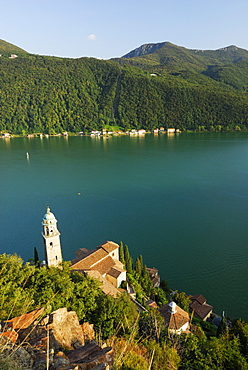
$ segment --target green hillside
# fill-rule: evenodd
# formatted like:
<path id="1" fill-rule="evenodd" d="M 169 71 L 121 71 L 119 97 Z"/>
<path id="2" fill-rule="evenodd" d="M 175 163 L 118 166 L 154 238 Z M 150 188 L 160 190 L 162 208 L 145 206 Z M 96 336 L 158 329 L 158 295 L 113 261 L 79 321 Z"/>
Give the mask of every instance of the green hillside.
<path id="1" fill-rule="evenodd" d="M 12 54 L 20 55 L 24 55 L 28 53 L 24 50 L 12 44 L 0 39 L 0 54 L 3 56 L 8 56 L 8 57 Z"/>
<path id="2" fill-rule="evenodd" d="M 141 47 L 135 54 L 140 56 L 130 58 L 126 56 L 107 61 L 90 58 L 68 59 L 17 53 L 18 51 L 11 48 L 11 53 L 17 54 L 19 58 L 11 59 L 3 51 L 0 60 L 0 132 L 8 131 L 17 134 L 23 134 L 39 132 L 53 134 L 65 131 L 75 132 L 99 129 L 106 125 L 117 125 L 126 130 L 131 128 L 152 130 L 158 127 L 173 127 L 183 130 L 228 130 L 237 129 L 248 130 L 248 51 L 232 46 L 214 51 L 201 51 L 191 50 L 168 43 L 163 43 Z M 10 49 L 10 44 L 6 43 Z"/>

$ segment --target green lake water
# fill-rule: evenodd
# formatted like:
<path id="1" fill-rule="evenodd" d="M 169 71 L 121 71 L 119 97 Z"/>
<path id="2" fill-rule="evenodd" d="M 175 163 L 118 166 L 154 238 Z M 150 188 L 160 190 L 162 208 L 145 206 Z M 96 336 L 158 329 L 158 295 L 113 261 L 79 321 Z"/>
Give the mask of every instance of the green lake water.
<path id="1" fill-rule="evenodd" d="M 58 220 L 64 259 L 71 260 L 76 250 L 83 247 L 91 249 L 107 240 L 128 244 L 133 258 L 142 254 L 148 267 L 157 267 L 162 278 L 168 281 L 171 288 L 191 294 L 203 294 L 218 313 L 225 311 L 233 318 L 241 317 L 248 321 L 248 227 L 248 133 L 209 134 L 188 134 L 135 137 L 94 138 L 90 137 L 13 138 L 0 140 L 0 253 L 18 253 L 25 260 L 33 256 L 33 247 L 37 247 L 40 259 L 44 259 L 41 222 L 48 204 Z"/>

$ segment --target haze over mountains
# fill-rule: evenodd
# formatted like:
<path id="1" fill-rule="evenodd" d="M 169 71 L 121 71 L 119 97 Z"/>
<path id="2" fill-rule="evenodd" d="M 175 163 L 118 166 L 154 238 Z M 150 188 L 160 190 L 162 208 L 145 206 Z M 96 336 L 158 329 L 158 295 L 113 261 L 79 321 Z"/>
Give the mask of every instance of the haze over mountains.
<path id="1" fill-rule="evenodd" d="M 1 95 L 0 118 L 0 131 L 9 130 L 16 133 L 25 132 L 46 132 L 55 133 L 62 130 L 75 131 L 98 129 L 107 124 L 120 126 L 124 129 L 135 128 L 143 128 L 151 130 L 159 126 L 167 127 L 171 126 L 184 130 L 223 130 L 248 128 L 248 51 L 232 45 L 216 50 L 192 50 L 166 42 L 142 45 L 119 58 L 115 58 L 107 61 L 90 58 L 69 59 L 47 56 L 33 55 L 14 45 L 0 39 L 0 68 L 1 78 L 0 85 Z M 18 58 L 9 59 L 11 54 L 16 54 Z"/>

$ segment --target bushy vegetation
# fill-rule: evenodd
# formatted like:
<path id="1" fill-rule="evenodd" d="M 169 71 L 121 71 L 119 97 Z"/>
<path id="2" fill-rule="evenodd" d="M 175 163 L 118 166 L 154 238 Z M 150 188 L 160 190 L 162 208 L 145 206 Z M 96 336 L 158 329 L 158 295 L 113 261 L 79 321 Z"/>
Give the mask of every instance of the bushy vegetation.
<path id="1" fill-rule="evenodd" d="M 81 321 L 89 321 L 95 324 L 95 328 L 100 331 L 103 339 L 104 339 L 114 334 L 119 326 L 120 332 L 128 331 L 138 316 L 134 306 L 125 293 L 116 299 L 106 295 L 100 290 L 98 281 L 78 273 L 69 269 L 69 263 L 64 261 L 62 270 L 54 267 L 48 268 L 44 267 L 40 268 L 34 266 L 29 263 L 24 263 L 22 259 L 16 255 L 8 255 L 4 254 L 0 256 L 0 282 L 1 286 L 0 297 L 0 320 L 5 320 L 11 317 L 17 316 L 32 309 L 39 307 L 45 307 L 46 314 L 62 307 L 75 311 Z"/>
<path id="2" fill-rule="evenodd" d="M 124 291 L 120 298 L 115 299 L 102 293 L 98 286 L 98 282 L 74 271 L 70 271 L 68 262 L 63 262 L 63 269 L 40 267 L 26 263 L 18 256 L 3 254 L 0 258 L 0 281 L 1 285 L 0 298 L 0 319 L 4 320 L 21 314 L 35 308 L 44 306 L 47 313 L 62 307 L 76 311 L 80 320 L 92 322 L 98 338 L 105 341 L 115 349 L 115 370 L 162 370 L 183 369 L 187 370 L 198 369 L 210 370 L 229 369 L 248 369 L 248 324 L 242 320 L 234 320 L 231 325 L 224 320 L 218 331 L 212 324 L 194 319 L 191 326 L 191 333 L 172 336 L 168 334 L 158 310 L 148 307 L 146 312 L 138 314 L 136 307 Z M 167 302 L 169 290 L 167 283 L 163 280 L 160 288 L 155 288 L 156 294 L 144 274 L 145 268 L 142 256 L 137 257 L 135 264 L 130 264 L 131 257 L 128 248 L 121 243 L 120 256 L 125 263 L 129 263 L 130 271 L 128 275 L 131 281 L 139 287 L 140 299 L 142 303 L 150 295 L 154 297 L 158 296 L 161 305 Z M 174 291 L 174 297 L 178 303 L 187 305 L 187 295 Z M 1 368 L 8 369 L 14 366 L 18 368 L 12 360 L 1 359 Z"/>

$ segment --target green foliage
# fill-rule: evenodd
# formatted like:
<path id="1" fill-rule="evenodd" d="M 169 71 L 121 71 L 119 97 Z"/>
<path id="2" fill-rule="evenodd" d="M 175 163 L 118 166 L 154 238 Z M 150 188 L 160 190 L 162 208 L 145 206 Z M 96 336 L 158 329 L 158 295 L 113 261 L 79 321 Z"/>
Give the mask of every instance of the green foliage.
<path id="1" fill-rule="evenodd" d="M 178 306 L 184 310 L 184 311 L 189 312 L 189 304 L 191 303 L 190 299 L 187 294 L 183 292 L 179 292 L 176 290 L 175 289 L 173 299 Z"/>
<path id="2" fill-rule="evenodd" d="M 125 264 L 125 268 L 128 273 L 132 273 L 133 269 L 133 261 L 131 256 L 129 252 L 129 249 L 127 245 L 125 245 L 124 248 L 124 256 Z"/>
<path id="3" fill-rule="evenodd" d="M 208 339 L 209 338 L 217 335 L 217 330 L 216 326 L 214 326 L 211 322 L 205 321 L 202 320 L 194 317 L 192 319 L 192 323 L 197 326 L 201 328 Z"/>
<path id="4" fill-rule="evenodd" d="M 155 340 L 150 340 L 145 342 L 144 343 L 144 344 L 149 351 L 150 352 L 151 362 L 151 370 L 174 370 L 179 368 L 179 365 L 181 361 L 181 359 L 177 350 L 171 346 L 171 343 L 164 342 L 160 343 L 153 341 Z"/>
<path id="5" fill-rule="evenodd" d="M 0 40 L 0 53 L 2 56 L 3 57 L 10 57 L 11 54 L 17 54 L 20 56 L 27 55 L 27 52 L 24 50 L 14 45 L 3 40 Z"/>
<path id="6" fill-rule="evenodd" d="M 2 254 L 0 257 L 0 282 L 1 286 L 0 295 L 0 319 L 6 319 L 10 317 L 16 316 L 23 312 L 29 311 L 29 307 L 32 306 L 32 297 L 26 289 L 28 283 L 31 277 L 34 272 L 35 268 L 28 263 L 24 264 L 23 260 L 17 255 L 12 255 Z"/>
<path id="7" fill-rule="evenodd" d="M 35 266 L 37 266 L 39 262 L 39 258 L 37 249 L 38 248 L 34 247 L 34 262 Z"/>
<path id="8" fill-rule="evenodd" d="M 116 369 L 142 369 L 160 370 L 164 369 L 239 370 L 248 370 L 248 324 L 242 320 L 235 320 L 230 330 L 219 330 L 219 336 L 215 336 L 216 332 L 209 323 L 194 319 L 194 327 L 191 334 L 183 334 L 168 338 L 163 319 L 156 309 L 151 309 L 147 312 L 139 315 L 135 306 L 126 293 L 122 294 L 118 299 L 104 294 L 100 289 L 98 281 L 71 270 L 69 262 L 63 262 L 63 269 L 53 268 L 39 268 L 24 262 L 19 256 L 3 254 L 0 257 L 0 281 L 1 285 L 0 296 L 0 319 L 4 320 L 21 314 L 35 308 L 44 306 L 47 313 L 62 307 L 76 311 L 80 320 L 93 323 L 100 339 L 106 340 L 113 336 L 113 342 L 116 342 Z M 139 299 L 142 303 L 146 297 L 146 292 L 142 285 L 146 276 L 144 264 L 140 275 L 135 270 L 128 274 L 128 279 L 135 288 Z M 0 367 L 7 370 L 12 367 L 18 369 L 18 365 L 10 359 L 2 359 L 0 353 Z M 188 303 L 186 294 L 176 292 L 174 299 L 184 309 Z M 158 301 L 165 297 L 165 291 L 158 288 L 153 288 L 152 293 Z M 138 260 L 143 264 L 143 259 L 141 255 Z M 130 253 L 126 248 L 126 257 Z M 168 285 L 163 283 L 164 288 Z"/>
<path id="9" fill-rule="evenodd" d="M 17 59 L 10 59 L 4 56 L 0 58 L 0 131 L 10 132 L 14 134 L 41 133 L 55 134 L 65 131 L 72 132 L 87 131 L 105 128 L 109 130 L 140 128 L 150 130 L 162 126 L 166 128 L 173 127 L 183 130 L 215 130 L 221 126 L 221 130 L 233 130 L 237 127 L 243 130 L 248 128 L 248 71 L 247 52 L 230 50 L 226 53 L 196 52 L 167 43 L 155 53 L 131 59 L 125 58 L 107 61 L 90 58 L 70 59 L 31 55 L 19 49 Z M 4 46 L 4 42 L 0 43 L 0 51 Z M 239 56 L 246 60 L 238 60 Z"/>
<path id="10" fill-rule="evenodd" d="M 123 244 L 122 240 L 119 244 L 119 258 L 120 262 L 121 262 L 125 265 L 124 250 Z"/>
<path id="11" fill-rule="evenodd" d="M 160 284 L 160 288 L 164 291 L 167 297 L 168 298 L 171 292 L 170 288 L 169 287 L 168 282 L 163 279 L 162 279 Z"/>
<path id="12" fill-rule="evenodd" d="M 19 370 L 30 370 L 26 368 L 25 369 L 19 365 L 18 361 L 14 360 L 13 358 L 4 356 L 2 359 L 0 355 L 0 369 L 3 370 L 14 370 L 12 369 Z"/>
<path id="13" fill-rule="evenodd" d="M 140 258 L 143 256 L 138 256 L 140 257 L 136 258 L 135 263 L 135 271 L 138 273 L 136 274 L 142 275 L 143 263 L 142 259 Z"/>
<path id="14" fill-rule="evenodd" d="M 166 335 L 166 331 L 163 318 L 160 314 L 156 309 L 151 308 L 148 312 L 144 312 L 140 315 L 139 324 L 139 332 L 143 339 L 152 339 L 158 342 Z"/>
<path id="15" fill-rule="evenodd" d="M 248 359 L 248 325 L 244 320 L 240 319 L 236 320 L 234 320 L 233 324 L 232 322 L 231 333 L 232 333 L 239 338 L 241 346 L 241 350 L 244 356 Z"/>
<path id="16" fill-rule="evenodd" d="M 228 333 L 228 329 L 226 317 L 224 316 L 222 316 L 222 318 L 217 330 L 217 336 L 227 335 L 226 334 Z"/>
<path id="17" fill-rule="evenodd" d="M 151 289 L 151 296 L 155 301 L 157 304 L 159 308 L 169 302 L 168 301 L 166 294 L 163 289 L 156 287 Z"/>
<path id="18" fill-rule="evenodd" d="M 46 268 L 47 267 L 36 268 L 28 263 L 25 265 L 21 258 L 15 255 L 0 255 L 0 281 L 1 285 L 0 298 L 1 305 L 0 310 L 0 319 L 2 320 L 19 315 L 32 309 L 39 307 L 44 307 L 47 313 L 51 312 L 59 308 L 64 307 L 77 313 L 79 320 L 88 321 L 95 324 L 95 328 L 101 332 L 102 338 L 107 338 L 117 332 L 122 333 L 128 333 L 133 326 L 138 314 L 135 306 L 126 294 L 121 295 L 120 298 L 114 298 L 104 294 L 99 288 L 99 282 L 75 271 L 70 270 L 70 262 L 63 262 L 63 269 L 59 269 L 54 267 Z"/>
<path id="19" fill-rule="evenodd" d="M 121 297 L 116 299 L 110 296 L 106 295 L 102 295 L 97 297 L 96 302 L 97 308 L 93 311 L 87 316 L 87 320 L 94 323 L 94 327 L 98 332 L 100 336 L 104 339 L 108 338 L 113 335 L 117 335 L 130 333 L 132 330 L 138 315 L 137 311 L 127 295 L 123 294 Z"/>

